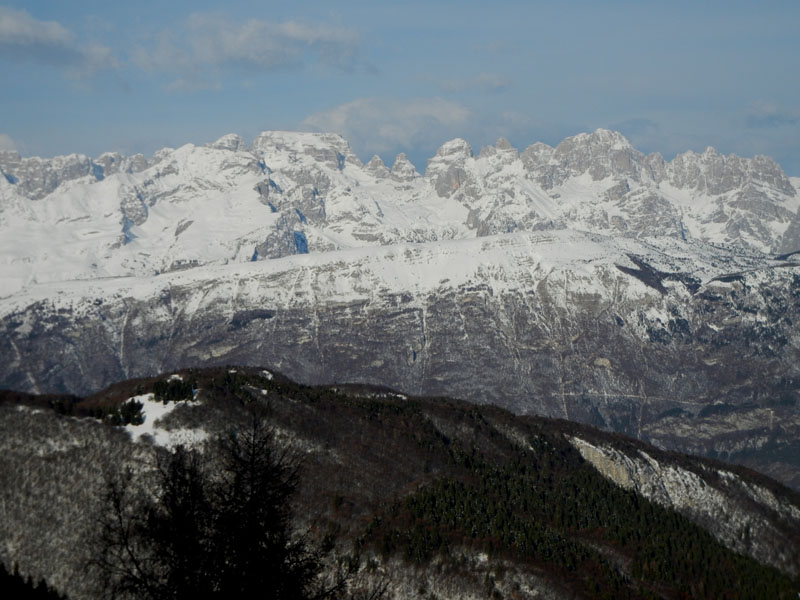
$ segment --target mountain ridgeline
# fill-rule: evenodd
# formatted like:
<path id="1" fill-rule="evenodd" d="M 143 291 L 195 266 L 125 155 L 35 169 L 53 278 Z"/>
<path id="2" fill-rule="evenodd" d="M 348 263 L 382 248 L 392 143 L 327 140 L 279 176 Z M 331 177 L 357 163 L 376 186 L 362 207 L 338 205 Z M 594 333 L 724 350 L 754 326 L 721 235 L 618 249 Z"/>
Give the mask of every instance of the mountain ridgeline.
<path id="1" fill-rule="evenodd" d="M 775 254 L 800 251 L 800 198 L 791 179 L 768 157 L 743 158 L 721 155 L 711 148 L 700 154 L 689 152 L 666 162 L 659 154 L 643 155 L 619 133 L 601 130 L 568 138 L 554 148 L 538 142 L 520 153 L 503 139 L 474 156 L 468 143 L 458 139 L 445 143 L 429 161 L 423 177 L 402 154 L 390 170 L 377 156 L 364 165 L 339 135 L 264 131 L 248 148 L 239 136 L 228 135 L 211 144 L 159 150 L 152 158 L 106 153 L 95 159 L 76 154 L 52 159 L 22 158 L 14 152 L 0 152 L 0 222 L 6 242 L 3 254 L 16 259 L 3 262 L 3 276 L 20 287 L 36 282 L 161 273 L 196 266 L 276 258 L 292 254 L 401 243 L 465 239 L 512 232 L 570 229 L 635 238 L 689 239 Z"/>
<path id="2" fill-rule="evenodd" d="M 32 395 L 6 392 L 0 395 L 0 495 L 5 517 L 0 526 L 0 561 L 72 598 L 97 597 L 99 581 L 91 568 L 100 516 L 112 508 L 102 503 L 109 477 L 125 472 L 133 485 L 144 485 L 181 443 L 181 453 L 204 453 L 198 464 L 214 465 L 214 441 L 248 426 L 253 409 L 264 411 L 277 448 L 300 461 L 299 486 L 291 502 L 293 525 L 310 543 L 319 538 L 335 539 L 333 556 L 357 566 L 350 590 L 382 590 L 385 598 L 664 598 L 794 598 L 800 587 L 800 496 L 777 482 L 743 468 L 659 450 L 635 440 L 566 421 L 515 415 L 502 409 L 443 398 L 410 397 L 376 386 L 303 386 L 262 368 L 229 367 L 200 369 L 119 383 L 89 397 Z M 115 418 L 134 397 L 143 415 L 123 427 Z"/>
<path id="3" fill-rule="evenodd" d="M 618 431 L 667 448 L 745 463 L 796 487 L 800 486 L 800 332 L 800 228 L 798 183 L 768 157 L 723 156 L 712 149 L 671 159 L 641 153 L 618 133 L 600 130 L 568 138 L 555 147 L 537 143 L 520 152 L 503 139 L 475 155 L 463 139 L 444 143 L 421 174 L 401 155 L 390 168 L 377 156 L 364 165 L 339 135 L 265 131 L 249 146 L 233 134 L 207 145 L 161 150 L 151 157 L 105 154 L 95 159 L 77 155 L 43 160 L 0 152 L 0 358 L 0 387 L 42 393 L 91 393 L 114 381 L 193 366 L 268 364 L 305 383 L 359 382 L 384 385 L 413 394 L 448 395 L 501 406 L 518 413 L 559 417 Z"/>

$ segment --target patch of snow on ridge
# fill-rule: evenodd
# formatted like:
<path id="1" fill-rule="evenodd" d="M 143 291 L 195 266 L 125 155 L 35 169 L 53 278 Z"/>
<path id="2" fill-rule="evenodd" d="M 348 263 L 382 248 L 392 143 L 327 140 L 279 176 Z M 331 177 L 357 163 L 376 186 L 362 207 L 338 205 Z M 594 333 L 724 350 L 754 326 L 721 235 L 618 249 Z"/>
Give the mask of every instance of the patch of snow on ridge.
<path id="1" fill-rule="evenodd" d="M 139 442 L 143 437 L 150 438 L 154 444 L 164 447 L 171 448 L 179 445 L 192 446 L 201 443 L 208 437 L 208 433 L 201 429 L 192 429 L 184 428 L 168 430 L 163 428 L 159 425 L 160 421 L 180 405 L 194 405 L 189 401 L 182 401 L 165 403 L 155 400 L 153 392 L 131 397 L 127 402 L 139 401 L 143 405 L 141 411 L 145 421 L 140 425 L 127 425 L 123 427 L 129 433 L 134 441 Z"/>

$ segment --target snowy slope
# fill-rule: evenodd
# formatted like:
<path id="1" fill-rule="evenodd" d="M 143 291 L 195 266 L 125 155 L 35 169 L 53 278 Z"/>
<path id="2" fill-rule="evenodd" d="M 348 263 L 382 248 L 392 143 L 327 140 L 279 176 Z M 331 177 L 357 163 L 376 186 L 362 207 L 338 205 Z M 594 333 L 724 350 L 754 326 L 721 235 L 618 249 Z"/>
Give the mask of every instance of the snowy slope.
<path id="1" fill-rule="evenodd" d="M 603 273 L 616 273 L 620 266 L 634 270 L 639 268 L 630 256 L 639 257 L 659 271 L 691 274 L 700 284 L 711 283 L 716 278 L 733 273 L 768 271 L 784 263 L 734 248 L 724 249 L 702 243 L 667 239 L 644 241 L 569 230 L 553 230 L 542 232 L 523 232 L 472 239 L 356 248 L 320 253 L 289 256 L 279 259 L 206 266 L 202 269 L 175 270 L 155 276 L 108 277 L 88 280 L 38 282 L 0 300 L 0 318 L 39 302 L 79 312 L 94 299 L 127 297 L 136 298 L 156 297 L 173 289 L 192 288 L 203 289 L 202 301 L 209 304 L 234 295 L 239 302 L 258 304 L 259 299 L 268 301 L 271 306 L 303 306 L 311 308 L 316 304 L 340 303 L 406 293 L 422 297 L 442 289 L 456 289 L 473 284 L 485 285 L 496 295 L 529 289 L 541 280 L 569 277 L 570 291 L 591 294 L 609 294 Z M 658 294 L 651 288 L 633 277 L 625 290 L 629 298 Z M 199 306 L 186 306 L 183 310 L 194 310 Z"/>
<path id="2" fill-rule="evenodd" d="M 141 412 L 144 421 L 139 424 L 130 424 L 123 426 L 134 441 L 147 440 L 159 446 L 170 447 L 181 445 L 188 447 L 201 444 L 207 437 L 207 432 L 201 429 L 179 428 L 164 428 L 164 419 L 177 408 L 185 406 L 193 407 L 193 402 L 184 400 L 165 403 L 155 399 L 152 392 L 131 397 L 127 402 L 137 402 L 142 405 Z"/>

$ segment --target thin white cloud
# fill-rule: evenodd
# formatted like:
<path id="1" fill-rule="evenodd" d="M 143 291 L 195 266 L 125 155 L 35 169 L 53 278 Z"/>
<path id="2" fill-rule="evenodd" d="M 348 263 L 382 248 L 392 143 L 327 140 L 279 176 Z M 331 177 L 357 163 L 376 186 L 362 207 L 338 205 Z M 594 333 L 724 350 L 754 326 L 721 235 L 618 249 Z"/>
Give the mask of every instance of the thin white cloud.
<path id="1" fill-rule="evenodd" d="M 13 139 L 9 135 L 4 133 L 0 133 L 0 151 L 15 151 L 17 148 L 15 143 Z"/>
<path id="2" fill-rule="evenodd" d="M 55 21 L 46 21 L 38 20 L 26 11 L 0 6 L 0 58 L 16 61 L 28 61 L 66 69 L 68 75 L 77 78 L 90 76 L 101 70 L 119 67 L 118 62 L 109 48 L 101 45 L 80 45 L 74 33 Z"/>
<path id="3" fill-rule="evenodd" d="M 501 75 L 494 73 L 481 73 L 473 77 L 462 79 L 452 79 L 444 81 L 440 84 L 440 88 L 443 92 L 452 93 L 458 93 L 471 91 L 488 92 L 502 92 L 509 88 L 512 84 L 511 80 Z"/>
<path id="4" fill-rule="evenodd" d="M 169 70 L 182 71 L 192 66 L 193 59 L 188 49 L 180 47 L 175 41 L 174 36 L 171 32 L 165 30 L 159 33 L 149 48 L 141 46 L 134 49 L 132 55 L 133 62 L 140 68 L 147 71 Z"/>
<path id="5" fill-rule="evenodd" d="M 235 22 L 220 13 L 198 13 L 190 16 L 182 27 L 162 32 L 150 47 L 140 47 L 134 51 L 133 60 L 139 67 L 149 71 L 160 71 L 176 74 L 176 80 L 169 87 L 183 90 L 213 87 L 208 81 L 216 72 L 231 67 L 260 72 L 299 67 L 306 63 L 316 62 L 328 66 L 349 70 L 358 62 L 359 36 L 355 30 L 324 25 L 311 25 L 294 21 L 274 22 L 257 19 Z"/>
<path id="6" fill-rule="evenodd" d="M 440 98 L 430 98 L 403 100 L 372 98 L 360 98 L 321 112 L 310 115 L 301 124 L 301 129 L 339 133 L 349 141 L 358 152 L 365 155 L 391 152 L 428 150 L 437 146 L 443 141 L 463 134 L 471 118 L 470 111 L 457 103 Z"/>
<path id="7" fill-rule="evenodd" d="M 74 41 L 74 34 L 55 21 L 38 21 L 27 12 L 6 7 L 0 7 L 0 41 L 5 44 L 16 45 L 23 47 L 41 46 L 62 47 L 71 45 Z"/>

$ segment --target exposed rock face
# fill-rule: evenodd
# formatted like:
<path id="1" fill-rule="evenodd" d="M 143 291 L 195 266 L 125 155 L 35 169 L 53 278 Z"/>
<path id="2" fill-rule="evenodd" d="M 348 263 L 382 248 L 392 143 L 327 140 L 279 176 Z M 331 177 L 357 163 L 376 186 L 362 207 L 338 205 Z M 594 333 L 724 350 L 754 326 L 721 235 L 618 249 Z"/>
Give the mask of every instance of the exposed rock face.
<path id="1" fill-rule="evenodd" d="M 321 134 L 313 133 L 305 134 L 290 132 L 263 132 L 253 142 L 254 153 L 287 152 L 290 160 L 297 160 L 300 155 L 307 155 L 317 162 L 322 163 L 329 168 L 342 171 L 347 163 L 359 167 L 363 165 L 350 148 L 348 143 L 340 136 L 335 134 Z"/>
<path id="2" fill-rule="evenodd" d="M 408 159 L 405 153 L 400 153 L 396 157 L 392 167 L 392 174 L 394 178 L 400 181 L 409 181 L 420 176 L 413 165 Z"/>
<path id="3" fill-rule="evenodd" d="M 366 170 L 374 174 L 378 178 L 385 178 L 391 176 L 391 172 L 380 157 L 375 154 L 365 166 Z"/>
<path id="4" fill-rule="evenodd" d="M 779 253 L 789 253 L 798 251 L 800 248 L 800 209 L 795 214 L 790 224 L 784 232 L 780 239 L 778 250 Z M 800 178 L 796 178 L 798 187 L 800 187 Z"/>
<path id="5" fill-rule="evenodd" d="M 82 179 L 92 181 L 101 180 L 103 176 L 102 169 L 87 156 L 75 154 L 48 159 L 42 159 L 37 157 L 21 158 L 17 152 L 5 151 L 0 151 L 0 165 L 8 181 L 16 186 L 23 195 L 32 199 L 40 199 L 55 191 L 62 183 Z"/>
<path id="6" fill-rule="evenodd" d="M 437 194 L 441 197 L 450 197 L 463 188 L 470 178 L 465 169 L 467 161 L 472 158 L 472 149 L 464 139 L 455 139 L 443 145 L 437 152 L 435 157 L 429 160 L 426 172 L 426 177 L 431 183 Z M 471 190 L 462 192 L 474 197 L 476 191 L 474 181 Z"/>
<path id="7" fill-rule="evenodd" d="M 227 134 L 209 145 L 210 147 L 221 150 L 226 150 L 234 152 L 242 151 L 248 149 L 243 139 L 238 134 Z"/>
<path id="8" fill-rule="evenodd" d="M 572 177 L 588 173 L 595 182 L 611 177 L 620 178 L 630 177 L 635 180 L 640 180 L 640 164 L 645 156 L 633 148 L 621 134 L 605 130 L 599 130 L 591 134 L 582 134 L 566 139 L 555 148 L 551 148 L 543 144 L 536 144 L 524 152 L 525 164 L 532 178 L 539 182 L 544 189 L 550 189 L 565 182 Z"/>
<path id="9" fill-rule="evenodd" d="M 793 186 L 778 164 L 769 157 L 759 156 L 749 160 L 733 155 L 727 157 L 719 154 L 714 148 L 709 147 L 702 155 L 690 152 L 679 156 L 669 165 L 668 174 L 670 181 L 675 187 L 692 189 L 714 195 L 719 195 L 739 189 L 748 184 L 758 184 L 775 189 L 789 195 L 793 195 Z"/>
<path id="10" fill-rule="evenodd" d="M 648 499 L 688 515 L 711 531 L 722 543 L 738 552 L 749 554 L 761 562 L 774 565 L 795 574 L 800 570 L 800 550 L 780 524 L 800 522 L 800 508 L 791 504 L 781 503 L 769 489 L 743 480 L 736 474 L 702 465 L 681 466 L 664 459 L 658 460 L 643 449 L 623 451 L 610 445 L 596 445 L 574 436 L 571 441 L 584 457 L 608 478 L 624 488 L 634 490 Z M 752 510 L 754 505 L 761 505 L 774 512 L 775 521 L 760 519 Z"/>
<path id="11" fill-rule="evenodd" d="M 104 153 L 94 160 L 95 164 L 100 166 L 102 170 L 100 173 L 105 177 L 119 173 L 127 173 L 131 174 L 140 172 L 147 168 L 149 164 L 147 160 L 142 154 L 138 154 L 128 157 L 115 152 L 113 153 Z"/>

